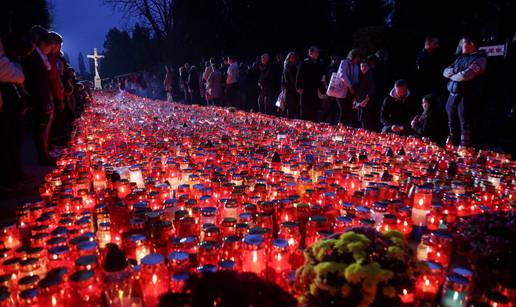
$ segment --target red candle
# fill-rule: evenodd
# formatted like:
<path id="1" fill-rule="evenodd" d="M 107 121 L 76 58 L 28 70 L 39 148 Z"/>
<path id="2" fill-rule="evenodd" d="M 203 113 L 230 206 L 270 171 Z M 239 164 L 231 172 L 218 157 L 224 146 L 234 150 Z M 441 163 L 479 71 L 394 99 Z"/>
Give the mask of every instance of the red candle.
<path id="1" fill-rule="evenodd" d="M 246 235 L 243 240 L 242 261 L 242 270 L 245 272 L 252 272 L 258 275 L 258 276 L 265 277 L 267 264 L 267 253 L 265 247 L 265 241 L 261 235 Z"/>

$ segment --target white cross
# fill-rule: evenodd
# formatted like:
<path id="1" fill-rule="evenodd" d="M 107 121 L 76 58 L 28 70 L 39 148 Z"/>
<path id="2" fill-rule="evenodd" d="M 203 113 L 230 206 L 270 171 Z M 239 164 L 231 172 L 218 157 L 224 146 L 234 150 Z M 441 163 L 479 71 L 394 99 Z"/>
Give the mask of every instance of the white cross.
<path id="1" fill-rule="evenodd" d="M 94 51 L 93 55 L 87 55 L 87 58 L 89 58 L 93 59 L 94 63 L 95 73 L 94 83 L 95 85 L 94 89 L 97 90 L 101 90 L 102 88 L 101 79 L 98 70 L 98 60 L 102 58 L 104 58 L 104 56 L 97 53 L 97 48 L 94 48 Z"/>

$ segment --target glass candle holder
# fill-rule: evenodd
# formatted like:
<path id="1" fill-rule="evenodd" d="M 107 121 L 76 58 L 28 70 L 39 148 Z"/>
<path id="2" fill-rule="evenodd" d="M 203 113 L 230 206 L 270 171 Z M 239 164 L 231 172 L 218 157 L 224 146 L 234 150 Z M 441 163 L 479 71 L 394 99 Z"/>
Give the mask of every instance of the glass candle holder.
<path id="1" fill-rule="evenodd" d="M 447 276 L 444 284 L 443 289 L 441 301 L 441 305 L 444 307 L 463 307 L 467 306 L 468 296 L 468 289 L 469 281 L 465 278 L 461 276 L 456 274 L 451 275 Z"/>
<path id="2" fill-rule="evenodd" d="M 443 277 L 443 269 L 441 265 L 437 263 L 429 261 L 424 261 L 423 263 L 425 270 L 416 278 L 416 295 L 419 299 L 427 301 L 433 301 L 435 298 L 441 286 Z"/>
<path id="3" fill-rule="evenodd" d="M 164 257 L 160 254 L 153 253 L 146 256 L 141 259 L 140 284 L 142 289 L 144 305 L 149 306 L 156 306 L 159 301 L 159 296 L 168 291 L 169 286 L 168 279 L 168 273 L 164 261 Z"/>
<path id="4" fill-rule="evenodd" d="M 289 250 L 288 241 L 284 239 L 274 239 L 272 242 L 272 246 L 269 257 L 267 273 L 267 279 L 270 281 L 282 286 L 286 286 L 286 278 L 287 273 L 291 270 L 290 257 L 291 256 Z"/>
<path id="5" fill-rule="evenodd" d="M 74 297 L 74 301 L 82 306 L 97 306 L 101 304 L 102 285 L 97 278 L 94 272 L 90 270 L 78 270 L 70 276 L 71 289 Z"/>
<path id="6" fill-rule="evenodd" d="M 243 240 L 243 247 L 241 255 L 242 259 L 242 270 L 245 272 L 250 272 L 254 273 L 263 278 L 265 278 L 267 265 L 267 253 L 265 247 L 265 243 L 263 237 L 259 235 L 246 235 Z"/>

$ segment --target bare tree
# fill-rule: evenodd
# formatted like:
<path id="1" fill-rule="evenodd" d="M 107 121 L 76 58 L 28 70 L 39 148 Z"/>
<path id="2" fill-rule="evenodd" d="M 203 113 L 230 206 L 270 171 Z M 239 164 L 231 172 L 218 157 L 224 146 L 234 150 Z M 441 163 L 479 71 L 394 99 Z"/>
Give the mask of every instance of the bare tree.
<path id="1" fill-rule="evenodd" d="M 174 18 L 177 0 L 103 0 L 105 4 L 114 8 L 126 14 L 131 17 L 142 18 L 153 30 L 159 39 L 166 41 L 171 38 L 174 28 Z"/>

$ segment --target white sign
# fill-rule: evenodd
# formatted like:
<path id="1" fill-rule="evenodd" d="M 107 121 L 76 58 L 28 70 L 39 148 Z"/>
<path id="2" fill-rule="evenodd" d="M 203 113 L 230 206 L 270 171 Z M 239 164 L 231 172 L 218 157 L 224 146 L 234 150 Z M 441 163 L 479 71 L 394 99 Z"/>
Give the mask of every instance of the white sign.
<path id="1" fill-rule="evenodd" d="M 479 48 L 480 50 L 484 50 L 486 52 L 487 56 L 504 56 L 505 54 L 506 47 L 505 44 L 502 44 L 498 45 L 484 46 Z"/>

